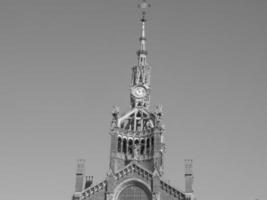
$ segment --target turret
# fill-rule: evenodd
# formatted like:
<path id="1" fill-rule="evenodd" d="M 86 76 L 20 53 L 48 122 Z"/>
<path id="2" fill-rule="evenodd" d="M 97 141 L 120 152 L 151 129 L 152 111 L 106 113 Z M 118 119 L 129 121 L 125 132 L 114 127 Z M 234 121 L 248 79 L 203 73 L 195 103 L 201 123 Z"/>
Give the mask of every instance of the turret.
<path id="1" fill-rule="evenodd" d="M 84 183 L 85 169 L 85 160 L 83 159 L 79 159 L 77 162 L 76 180 L 75 187 L 75 193 L 78 194 L 81 192 L 82 192 Z"/>
<path id="2" fill-rule="evenodd" d="M 120 113 L 119 108 L 115 106 L 112 112 L 111 132 L 110 130 L 111 138 L 110 165 L 110 172 L 114 173 L 121 169 L 133 161 L 137 163 L 152 172 L 156 171 L 160 177 L 163 173 L 163 157 L 164 149 L 163 138 L 164 128 L 161 122 L 162 116 L 162 107 L 158 106 L 154 112 L 149 111 L 151 86 L 150 81 L 151 66 L 148 64 L 147 57 L 147 39 L 146 32 L 147 16 L 146 18 L 147 10 L 151 5 L 145 1 L 147 0 L 142 0 L 142 2 L 138 5 L 142 12 L 141 20 L 140 18 L 141 31 L 139 39 L 139 48 L 137 51 L 137 64 L 132 67 L 132 72 L 130 88 L 130 102 L 131 110 L 125 113 Z"/>
<path id="3" fill-rule="evenodd" d="M 186 196 L 188 200 L 192 200 L 194 199 L 193 190 L 193 168 L 192 170 L 193 161 L 190 159 L 186 159 L 188 160 L 185 160 L 185 189 Z"/>

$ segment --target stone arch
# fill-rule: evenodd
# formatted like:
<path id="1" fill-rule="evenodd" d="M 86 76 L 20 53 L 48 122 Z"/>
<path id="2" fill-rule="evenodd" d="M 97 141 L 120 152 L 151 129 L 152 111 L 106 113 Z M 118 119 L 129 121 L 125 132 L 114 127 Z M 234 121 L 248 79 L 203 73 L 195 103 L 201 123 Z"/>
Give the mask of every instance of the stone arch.
<path id="1" fill-rule="evenodd" d="M 131 187 L 139 188 L 145 194 L 147 198 L 142 199 L 145 200 L 152 200 L 152 198 L 151 187 L 145 182 L 139 179 L 133 178 L 132 178 L 124 181 L 117 186 L 114 192 L 114 195 L 113 200 L 120 200 L 120 195 L 123 194 L 124 191 Z M 123 200 L 122 198 L 121 200 Z"/>

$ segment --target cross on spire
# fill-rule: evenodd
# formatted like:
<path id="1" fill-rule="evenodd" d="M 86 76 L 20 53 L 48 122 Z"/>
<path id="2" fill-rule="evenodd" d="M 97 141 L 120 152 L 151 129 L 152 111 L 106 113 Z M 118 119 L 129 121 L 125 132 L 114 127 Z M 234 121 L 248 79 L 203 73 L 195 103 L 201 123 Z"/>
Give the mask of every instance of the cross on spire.
<path id="1" fill-rule="evenodd" d="M 138 9 L 139 7 L 142 11 L 142 19 L 145 19 L 146 10 L 151 7 L 151 4 L 147 3 L 146 0 L 144 0 L 139 4 L 138 5 Z"/>

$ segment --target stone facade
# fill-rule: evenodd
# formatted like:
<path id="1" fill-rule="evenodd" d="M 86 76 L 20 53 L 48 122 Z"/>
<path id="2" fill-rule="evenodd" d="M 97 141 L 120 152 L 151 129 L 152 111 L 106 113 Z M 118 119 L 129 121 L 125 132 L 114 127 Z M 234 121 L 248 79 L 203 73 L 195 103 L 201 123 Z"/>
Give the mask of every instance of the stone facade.
<path id="1" fill-rule="evenodd" d="M 147 62 L 146 37 L 145 33 L 146 19 L 146 10 L 149 6 L 145 0 L 139 5 L 142 10 L 141 26 L 140 48 L 137 52 L 138 60 L 138 64 L 132 68 L 132 75 L 130 92 L 130 104 L 131 108 L 128 112 L 121 114 L 117 106 L 113 107 L 110 131 L 110 157 L 109 172 L 103 181 L 97 184 L 93 184 L 93 178 L 85 176 L 85 165 L 83 160 L 78 161 L 76 176 L 75 192 L 72 199 L 75 200 L 190 200 L 194 199 L 192 184 L 193 180 L 192 165 L 192 160 L 186 160 L 185 165 L 185 191 L 178 189 L 163 181 L 162 178 L 164 171 L 164 158 L 165 148 L 164 139 L 165 129 L 162 123 L 162 106 L 157 106 L 152 111 L 149 109 L 150 103 L 150 79 L 151 67 Z"/>

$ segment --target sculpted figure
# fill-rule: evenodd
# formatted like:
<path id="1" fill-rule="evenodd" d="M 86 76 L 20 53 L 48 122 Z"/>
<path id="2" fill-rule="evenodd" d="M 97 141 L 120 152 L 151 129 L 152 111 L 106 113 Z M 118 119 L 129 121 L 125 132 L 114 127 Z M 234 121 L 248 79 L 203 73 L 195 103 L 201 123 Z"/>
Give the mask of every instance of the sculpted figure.
<path id="1" fill-rule="evenodd" d="M 157 106 L 155 111 L 156 121 L 156 125 L 155 126 L 162 130 L 165 130 L 165 126 L 161 123 L 161 120 L 163 115 L 162 110 L 162 106 L 160 105 L 158 106 Z"/>
<path id="2" fill-rule="evenodd" d="M 134 157 L 136 160 L 139 156 L 140 149 L 140 145 L 139 144 L 135 144 L 137 145 L 134 145 Z"/>
<path id="3" fill-rule="evenodd" d="M 151 119 L 147 121 L 146 124 L 146 129 L 148 130 L 152 130 L 150 129 L 154 128 L 153 121 Z"/>
<path id="4" fill-rule="evenodd" d="M 113 129 L 117 127 L 119 112 L 119 107 L 117 106 L 113 106 L 112 115 L 111 129 Z"/>
<path id="5" fill-rule="evenodd" d="M 119 109 L 119 107 L 117 106 L 113 106 L 112 115 L 114 118 L 118 119 Z"/>
<path id="6" fill-rule="evenodd" d="M 162 116 L 162 105 L 158 105 L 157 107 L 156 105 L 156 109 L 155 112 L 157 121 L 161 120 Z"/>

